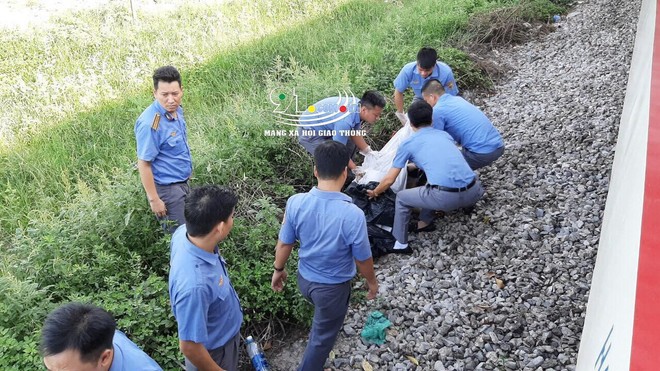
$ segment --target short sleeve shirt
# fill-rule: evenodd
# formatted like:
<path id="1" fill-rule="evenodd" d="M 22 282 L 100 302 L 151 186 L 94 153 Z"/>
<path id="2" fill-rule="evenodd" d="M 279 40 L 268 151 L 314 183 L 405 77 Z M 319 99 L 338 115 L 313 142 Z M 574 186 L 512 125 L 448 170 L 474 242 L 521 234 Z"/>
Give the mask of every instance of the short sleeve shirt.
<path id="1" fill-rule="evenodd" d="M 188 144 L 187 130 L 182 108 L 178 107 L 176 118 L 168 112 L 155 100 L 137 119 L 134 129 L 136 138 L 138 159 L 150 162 L 154 178 L 155 184 L 164 185 L 185 181 L 189 178 L 192 172 L 192 161 L 191 154 Z M 156 120 L 158 124 L 154 125 Z"/>
<path id="2" fill-rule="evenodd" d="M 400 72 L 394 81 L 394 86 L 396 90 L 402 93 L 408 88 L 412 88 L 417 99 L 422 99 L 421 89 L 427 81 L 435 79 L 441 82 L 445 90 L 449 94 L 454 95 L 458 95 L 458 88 L 451 68 L 445 63 L 438 61 L 431 74 L 426 78 L 422 78 L 417 69 L 417 62 L 412 62 L 405 65 Z"/>
<path id="3" fill-rule="evenodd" d="M 453 139 L 446 132 L 429 127 L 424 127 L 414 133 L 400 145 L 393 161 L 393 168 L 405 168 L 406 161 L 410 161 L 425 172 L 429 184 L 453 188 L 465 187 L 474 180 L 475 174 L 467 163 L 460 151 L 455 145 Z"/>
<path id="4" fill-rule="evenodd" d="M 127 338 L 125 334 L 118 330 L 116 330 L 113 339 L 113 347 L 114 353 L 112 362 L 109 371 L 131 371 L 135 370 L 148 371 L 161 371 L 162 369 L 158 364 L 129 339 Z"/>
<path id="5" fill-rule="evenodd" d="M 240 329 L 243 317 L 238 297 L 228 276 L 225 262 L 216 249 L 213 254 L 196 246 L 188 239 L 186 225 L 181 225 L 173 234 L 171 244 L 171 256 L 169 282 L 169 290 L 172 309 L 177 322 L 179 339 L 203 344 L 207 350 L 211 350 L 223 346 L 237 334 Z"/>
<path id="6" fill-rule="evenodd" d="M 484 154 L 492 152 L 504 145 L 503 139 L 498 131 L 491 122 L 481 110 L 461 97 L 457 97 L 445 94 L 443 94 L 433 108 L 433 127 L 440 130 L 444 130 L 452 136 L 455 141 L 471 152 L 475 153 Z"/>
<path id="7" fill-rule="evenodd" d="M 332 139 L 345 145 L 350 137 L 350 131 L 360 129 L 361 125 L 361 120 L 359 114 L 360 105 L 358 99 L 354 97 L 349 98 L 345 97 L 328 97 L 312 105 L 314 111 L 312 112 L 308 109 L 303 112 L 299 119 L 299 125 L 304 131 L 302 137 Z"/>
<path id="8" fill-rule="evenodd" d="M 284 243 L 293 244 L 297 239 L 300 243 L 299 254 L 299 272 L 306 280 L 317 283 L 332 284 L 343 283 L 353 278 L 356 273 L 355 260 L 362 261 L 369 259 L 372 255 L 367 233 L 366 219 L 363 211 L 353 204 L 351 198 L 343 193 L 324 191 L 314 187 L 310 192 L 297 194 L 289 198 L 286 207 L 285 219 L 280 229 L 279 238 Z"/>

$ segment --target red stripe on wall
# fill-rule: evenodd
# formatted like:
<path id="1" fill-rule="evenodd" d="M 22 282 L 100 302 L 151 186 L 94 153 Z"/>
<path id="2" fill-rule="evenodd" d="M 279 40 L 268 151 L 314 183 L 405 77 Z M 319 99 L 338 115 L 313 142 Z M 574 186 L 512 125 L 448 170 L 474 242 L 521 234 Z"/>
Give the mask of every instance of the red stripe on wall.
<path id="1" fill-rule="evenodd" d="M 660 5 L 656 10 L 651 83 L 648 139 L 644 196 L 638 270 L 630 366 L 630 370 L 660 370 L 660 22 Z"/>

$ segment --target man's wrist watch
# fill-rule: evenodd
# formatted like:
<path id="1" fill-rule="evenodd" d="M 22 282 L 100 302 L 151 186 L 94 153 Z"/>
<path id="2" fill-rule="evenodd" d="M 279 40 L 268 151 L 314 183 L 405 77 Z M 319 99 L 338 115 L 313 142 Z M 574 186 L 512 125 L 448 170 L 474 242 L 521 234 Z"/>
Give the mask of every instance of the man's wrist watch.
<path id="1" fill-rule="evenodd" d="M 284 266 L 283 268 L 278 268 L 274 265 L 273 267 L 275 271 L 280 272 L 284 271 L 285 270 Z"/>

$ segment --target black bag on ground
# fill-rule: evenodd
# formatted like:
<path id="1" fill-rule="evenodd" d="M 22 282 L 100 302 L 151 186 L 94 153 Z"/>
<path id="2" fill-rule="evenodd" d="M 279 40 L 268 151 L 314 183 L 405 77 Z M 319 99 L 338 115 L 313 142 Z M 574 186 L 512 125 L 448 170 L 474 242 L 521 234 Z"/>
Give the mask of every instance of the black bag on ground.
<path id="1" fill-rule="evenodd" d="M 390 189 L 375 199 L 369 200 L 366 191 L 375 189 L 379 182 L 370 182 L 364 185 L 353 182 L 343 191 L 352 198 L 354 204 L 364 211 L 367 223 L 369 240 L 371 246 L 372 254 L 374 258 L 390 253 L 392 250 L 395 240 L 391 233 L 377 226 L 380 225 L 392 227 L 393 223 L 396 194 Z"/>
<path id="2" fill-rule="evenodd" d="M 392 252 L 395 241 L 395 239 L 390 232 L 378 227 L 374 224 L 368 223 L 367 225 L 368 231 L 368 235 L 372 253 L 374 259 Z"/>
<path id="3" fill-rule="evenodd" d="M 396 194 L 390 189 L 389 189 L 378 197 L 370 201 L 365 191 L 375 189 L 379 183 L 377 182 L 370 182 L 364 185 L 353 182 L 343 191 L 352 198 L 354 204 L 364 211 L 367 223 L 383 225 L 391 227 L 393 224 Z"/>

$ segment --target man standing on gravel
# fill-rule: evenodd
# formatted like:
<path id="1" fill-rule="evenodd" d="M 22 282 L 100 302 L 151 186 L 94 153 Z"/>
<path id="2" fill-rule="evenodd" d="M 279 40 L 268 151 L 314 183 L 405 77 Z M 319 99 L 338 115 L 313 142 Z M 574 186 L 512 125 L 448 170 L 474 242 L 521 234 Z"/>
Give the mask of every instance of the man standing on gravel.
<path id="1" fill-rule="evenodd" d="M 180 105 L 183 94 L 180 75 L 177 69 L 171 66 L 165 66 L 157 69 L 153 74 L 154 94 L 155 101 L 139 116 L 134 127 L 137 144 L 138 166 L 141 182 L 144 188 L 152 211 L 163 224 L 164 229 L 171 233 L 180 225 L 185 223 L 184 212 L 184 200 L 189 191 L 188 180 L 192 173 L 192 163 L 190 150 L 188 145 L 186 125 L 183 115 L 183 111 Z"/>
<path id="2" fill-rule="evenodd" d="M 446 93 L 441 83 L 437 80 L 429 80 L 422 89 L 423 99 L 433 107 L 433 127 L 445 131 L 451 135 L 456 142 L 462 146 L 462 153 L 469 166 L 474 170 L 487 166 L 499 158 L 504 153 L 504 142 L 499 132 L 481 110 L 461 97 L 453 96 Z"/>
<path id="3" fill-rule="evenodd" d="M 408 88 L 412 88 L 415 95 L 413 101 L 422 100 L 422 87 L 428 80 L 435 79 L 441 81 L 445 89 L 450 95 L 458 95 L 458 89 L 451 68 L 446 64 L 437 60 L 437 53 L 434 49 L 425 47 L 419 50 L 416 62 L 410 62 L 403 67 L 394 81 L 394 100 L 397 118 L 404 124 L 407 122 L 404 111 L 404 93 Z"/>
<path id="4" fill-rule="evenodd" d="M 428 183 L 424 186 L 399 191 L 396 196 L 394 220 L 392 234 L 396 240 L 393 252 L 409 254 L 413 251 L 408 245 L 408 230 L 420 232 L 434 230 L 433 219 L 436 210 L 449 211 L 472 206 L 482 197 L 484 192 L 477 176 L 470 168 L 451 138 L 446 132 L 431 127 L 433 108 L 423 100 L 412 103 L 408 112 L 409 120 L 414 132 L 398 149 L 391 168 L 375 189 L 366 191 L 370 198 L 378 197 L 392 185 L 408 161 L 415 163 L 427 175 Z M 422 208 L 418 225 L 408 226 L 413 208 Z"/>
<path id="5" fill-rule="evenodd" d="M 351 291 L 351 281 L 356 273 L 356 268 L 367 281 L 369 291 L 366 298 L 374 299 L 378 291 L 378 284 L 374 271 L 364 212 L 351 202 L 351 198 L 340 192 L 347 176 L 349 156 L 346 146 L 334 141 L 326 141 L 318 146 L 314 153 L 315 164 L 314 172 L 319 184 L 309 192 L 293 195 L 287 202 L 285 215 L 278 238 L 271 286 L 274 291 L 282 291 L 287 275 L 285 267 L 296 241 L 300 241 L 298 272 L 298 285 L 302 295 L 314 305 L 314 315 L 308 343 L 298 371 L 322 370 L 344 321 L 347 312 Z"/>

